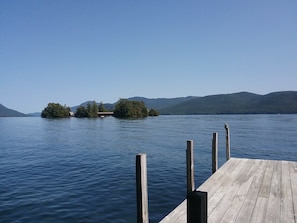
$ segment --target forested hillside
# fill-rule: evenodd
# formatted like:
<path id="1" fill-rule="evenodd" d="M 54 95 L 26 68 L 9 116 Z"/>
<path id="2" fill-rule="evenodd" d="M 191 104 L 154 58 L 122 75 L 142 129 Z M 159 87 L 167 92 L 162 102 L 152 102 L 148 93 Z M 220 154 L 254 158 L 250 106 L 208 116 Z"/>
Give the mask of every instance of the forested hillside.
<path id="1" fill-rule="evenodd" d="M 181 115 L 204 114 L 279 114 L 297 114 L 297 91 L 283 91 L 281 92 L 275 92 L 264 95 L 260 95 L 247 92 L 243 92 L 228 94 L 211 95 L 202 97 L 193 96 L 173 98 L 161 98 L 151 99 L 143 97 L 136 97 L 128 98 L 128 100 L 135 101 L 143 101 L 147 108 L 159 110 L 160 114 Z M 114 110 L 115 104 L 104 104 L 108 110 Z M 72 111 L 76 111 L 73 108 Z"/>
<path id="2" fill-rule="evenodd" d="M 199 97 L 194 96 L 173 98 L 160 98 L 152 99 L 141 97 L 136 97 L 128 98 L 129 101 L 143 101 L 145 105 L 148 109 L 156 109 L 160 114 L 179 115 L 208 114 L 297 114 L 297 91 L 284 91 L 280 92 L 275 92 L 264 95 L 260 95 L 247 92 L 243 92 L 228 94 L 222 94 Z M 0 117 L 22 117 L 26 115 L 17 111 L 7 108 L 0 104 Z M 107 103 L 103 106 L 109 111 L 114 111 L 116 103 Z M 70 107 L 74 113 L 79 106 Z M 87 105 L 90 101 L 81 104 L 80 106 Z"/>
<path id="3" fill-rule="evenodd" d="M 25 117 L 26 115 L 17 111 L 10 109 L 6 107 L 1 104 L 0 105 L 0 117 Z"/>
<path id="4" fill-rule="evenodd" d="M 293 114 L 297 114 L 297 91 L 288 91 L 286 92 L 276 92 L 265 95 L 259 95 L 251 93 L 245 92 L 229 94 L 225 94 L 208 96 L 197 98 L 162 109 L 160 109 L 160 114 L 227 114 Z"/>

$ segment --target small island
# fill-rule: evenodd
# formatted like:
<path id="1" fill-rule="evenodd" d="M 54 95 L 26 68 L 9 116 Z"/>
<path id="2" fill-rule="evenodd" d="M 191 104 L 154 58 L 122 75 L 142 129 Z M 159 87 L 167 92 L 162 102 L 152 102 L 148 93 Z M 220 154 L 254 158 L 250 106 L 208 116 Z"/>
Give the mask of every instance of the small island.
<path id="1" fill-rule="evenodd" d="M 65 105 L 63 106 L 58 103 L 48 103 L 48 106 L 42 110 L 41 117 L 44 118 L 65 118 L 70 117 L 71 109 Z"/>
<path id="2" fill-rule="evenodd" d="M 41 118 L 67 118 L 71 117 L 82 118 L 94 118 L 103 117 L 106 115 L 111 116 L 111 115 L 117 118 L 124 119 L 132 119 L 145 118 L 149 116 L 158 116 L 159 112 L 154 109 L 147 109 L 143 101 L 133 101 L 126 99 L 121 99 L 116 103 L 114 111 L 108 111 L 104 106 L 102 102 L 98 105 L 95 100 L 93 103 L 89 103 L 85 106 L 82 105 L 78 107 L 75 113 L 72 112 L 70 108 L 65 105 L 63 106 L 58 103 L 48 103 L 48 106 L 44 108 L 41 114 Z"/>

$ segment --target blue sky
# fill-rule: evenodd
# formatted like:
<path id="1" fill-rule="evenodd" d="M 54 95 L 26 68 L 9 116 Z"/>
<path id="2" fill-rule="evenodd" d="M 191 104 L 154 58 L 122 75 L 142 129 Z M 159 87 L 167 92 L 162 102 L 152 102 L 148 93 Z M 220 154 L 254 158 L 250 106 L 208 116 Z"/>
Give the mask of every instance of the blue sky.
<path id="1" fill-rule="evenodd" d="M 10 108 L 26 113 L 40 111 L 50 102 L 54 102 L 73 106 L 88 100 L 109 103 L 115 102 L 120 98 L 139 96 L 150 98 L 168 98 L 188 96 L 202 96 L 246 91 L 261 94 L 286 90 L 297 90 L 297 0 L 251 0 L 247 1 L 229 0 L 194 1 L 160 0 L 140 1 L 124 0 L 89 0 L 85 1 L 69 0 L 0 0 L 0 103 Z"/>

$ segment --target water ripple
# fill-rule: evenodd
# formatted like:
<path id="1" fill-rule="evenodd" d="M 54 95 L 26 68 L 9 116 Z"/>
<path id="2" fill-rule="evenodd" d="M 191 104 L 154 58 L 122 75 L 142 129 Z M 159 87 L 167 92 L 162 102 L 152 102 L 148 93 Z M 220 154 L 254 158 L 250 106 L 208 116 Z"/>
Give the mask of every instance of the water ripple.
<path id="1" fill-rule="evenodd" d="M 197 188 L 211 173 L 211 146 L 212 132 L 219 132 L 219 165 L 223 164 L 225 160 L 224 123 L 228 123 L 231 130 L 231 155 L 237 157 L 297 160 L 296 147 L 297 115 L 219 115 L 217 116 L 163 116 L 138 120 L 119 120 L 114 118 L 98 119 L 82 119 L 50 120 L 38 118 L 0 118 L 0 139 L 1 145 L 0 152 L 0 210 L 1 222 L 64 222 L 121 222 L 125 223 L 136 222 L 135 165 L 135 155 L 143 152 L 147 153 L 148 173 L 149 209 L 151 222 L 157 222 L 185 198 L 186 188 L 186 167 L 185 160 L 186 140 L 194 139 L 195 181 Z"/>

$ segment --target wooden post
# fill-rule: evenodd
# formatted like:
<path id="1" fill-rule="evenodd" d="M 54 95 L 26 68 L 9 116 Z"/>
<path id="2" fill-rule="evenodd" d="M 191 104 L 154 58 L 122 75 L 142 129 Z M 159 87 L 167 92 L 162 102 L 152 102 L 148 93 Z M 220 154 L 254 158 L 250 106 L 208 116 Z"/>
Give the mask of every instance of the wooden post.
<path id="1" fill-rule="evenodd" d="M 217 171 L 218 167 L 218 134 L 216 131 L 214 134 L 213 132 L 212 147 L 212 173 L 215 173 Z"/>
<path id="2" fill-rule="evenodd" d="M 195 189 L 194 174 L 194 151 L 193 140 L 188 140 L 187 143 L 186 155 L 187 173 L 187 223 L 207 223 L 208 214 L 207 213 L 207 192 L 196 191 Z"/>
<path id="3" fill-rule="evenodd" d="M 226 160 L 228 161 L 230 158 L 230 141 L 229 128 L 227 123 L 225 124 L 226 136 Z"/>
<path id="4" fill-rule="evenodd" d="M 207 208 L 208 210 L 207 203 L 207 192 L 197 191 L 193 191 L 187 195 L 187 210 L 188 208 L 187 215 L 187 223 L 207 223 L 208 217 Z"/>
<path id="5" fill-rule="evenodd" d="M 147 165 L 146 154 L 138 154 L 136 157 L 136 184 L 137 204 L 137 223 L 149 223 L 148 204 L 148 199 L 147 178 Z"/>
<path id="6" fill-rule="evenodd" d="M 192 192 L 195 188 L 194 175 L 194 163 L 193 146 L 193 140 L 188 140 L 187 143 L 186 156 L 187 174 L 187 193 L 188 193 Z"/>

